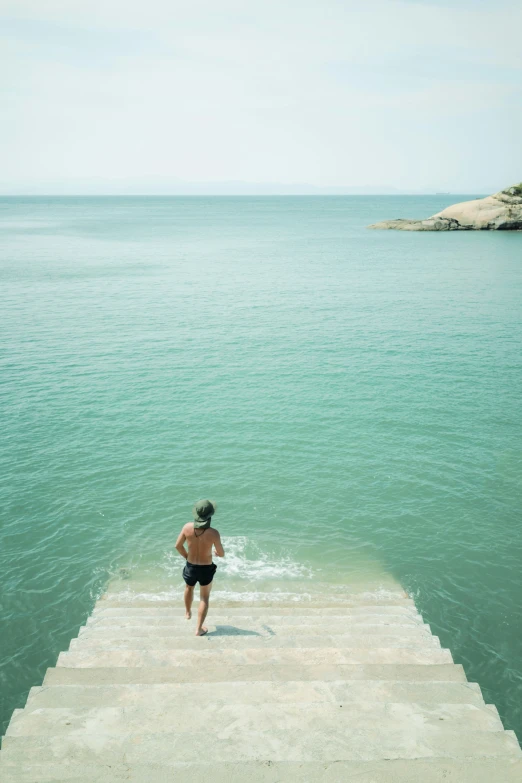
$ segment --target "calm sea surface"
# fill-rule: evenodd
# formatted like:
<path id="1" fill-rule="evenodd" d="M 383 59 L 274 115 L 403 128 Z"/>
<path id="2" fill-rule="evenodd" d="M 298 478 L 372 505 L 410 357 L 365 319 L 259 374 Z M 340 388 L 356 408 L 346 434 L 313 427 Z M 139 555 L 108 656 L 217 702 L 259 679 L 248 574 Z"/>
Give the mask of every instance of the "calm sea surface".
<path id="1" fill-rule="evenodd" d="M 385 588 L 396 580 L 409 590 L 432 628 L 499 710 L 506 726 L 522 733 L 522 233 L 412 233 L 367 231 L 365 225 L 383 218 L 427 216 L 459 198 L 438 197 L 0 198 L 0 408 L 2 420 L 0 460 L 0 679 L 3 725 L 82 625 L 110 575 L 129 574 L 145 590 L 179 595 L 181 559 L 172 554 L 173 543 L 195 500 L 205 495 L 218 501 L 217 522 L 229 553 L 215 580 L 220 595 L 252 592 L 305 601 L 320 593 L 340 595 L 357 579 Z"/>

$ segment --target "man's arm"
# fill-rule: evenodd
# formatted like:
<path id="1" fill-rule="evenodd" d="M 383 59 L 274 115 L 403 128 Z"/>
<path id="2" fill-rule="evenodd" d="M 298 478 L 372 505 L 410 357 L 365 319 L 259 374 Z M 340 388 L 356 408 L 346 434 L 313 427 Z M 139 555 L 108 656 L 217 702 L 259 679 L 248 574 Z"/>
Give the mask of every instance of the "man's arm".
<path id="1" fill-rule="evenodd" d="M 224 549 L 222 545 L 221 538 L 219 533 L 216 529 L 215 532 L 215 538 L 214 542 L 215 552 L 218 557 L 224 557 L 225 555 Z"/>
<path id="2" fill-rule="evenodd" d="M 184 545 L 186 540 L 186 537 L 184 533 L 184 528 L 183 528 L 177 540 L 175 547 L 179 554 L 186 559 L 188 558 L 188 554 L 186 550 Z"/>

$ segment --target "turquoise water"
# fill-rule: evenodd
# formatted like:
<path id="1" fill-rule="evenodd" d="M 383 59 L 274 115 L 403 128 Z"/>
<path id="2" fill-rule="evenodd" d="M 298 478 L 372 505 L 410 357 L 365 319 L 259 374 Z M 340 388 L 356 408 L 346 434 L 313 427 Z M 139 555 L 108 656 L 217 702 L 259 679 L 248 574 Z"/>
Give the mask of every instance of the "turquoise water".
<path id="1" fill-rule="evenodd" d="M 0 570 L 1 590 L 1 718 L 5 723 L 83 623 L 108 578 L 124 567 L 146 588 L 160 580 L 164 594 L 178 594 L 180 565 L 171 549 L 195 499 L 206 495 L 218 501 L 217 521 L 230 555 L 218 572 L 215 591 L 230 596 L 246 591 L 307 601 L 319 592 L 340 596 L 355 579 L 386 587 L 396 579 L 411 592 L 432 629 L 499 709 L 506 726 L 522 733 L 522 533 L 520 510 L 522 467 L 522 234 L 514 233 L 423 234 L 367 231 L 365 225 L 384 218 L 428 216 L 448 204 L 444 197 L 108 198 L 0 198 L 0 404 L 2 413 Z"/>

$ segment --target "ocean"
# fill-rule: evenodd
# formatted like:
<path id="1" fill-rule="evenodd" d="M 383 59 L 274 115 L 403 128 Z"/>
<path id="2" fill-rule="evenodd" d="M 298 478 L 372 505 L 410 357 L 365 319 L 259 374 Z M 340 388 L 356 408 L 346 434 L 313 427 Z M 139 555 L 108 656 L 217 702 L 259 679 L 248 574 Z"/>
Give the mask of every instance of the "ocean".
<path id="1" fill-rule="evenodd" d="M 181 595 L 181 561 L 173 546 L 199 497 L 217 500 L 215 523 L 222 533 L 228 557 L 219 564 L 214 593 L 237 600 L 246 595 L 299 602 L 326 596 L 333 602 L 355 588 L 388 591 L 398 582 L 411 594 L 433 631 L 499 710 L 506 728 L 522 733 L 522 233 L 512 232 L 411 233 L 367 230 L 366 225 L 386 218 L 427 216 L 466 196 L 397 197 L 33 197 L 0 198 L 0 407 L 2 422 L 0 457 L 0 721 L 3 727 L 82 625 L 109 579 L 126 581 L 161 598 Z"/>

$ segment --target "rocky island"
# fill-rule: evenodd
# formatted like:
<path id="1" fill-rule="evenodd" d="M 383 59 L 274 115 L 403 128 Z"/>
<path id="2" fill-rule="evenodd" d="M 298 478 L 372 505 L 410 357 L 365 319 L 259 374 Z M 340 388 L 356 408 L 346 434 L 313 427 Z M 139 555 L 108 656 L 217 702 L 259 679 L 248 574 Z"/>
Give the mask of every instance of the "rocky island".
<path id="1" fill-rule="evenodd" d="M 411 231 L 441 231 L 464 230 L 522 230 L 522 182 L 488 197 L 455 204 L 428 218 L 419 220 L 407 219 L 397 219 L 382 221 L 368 227 L 374 229 L 393 229 Z"/>

